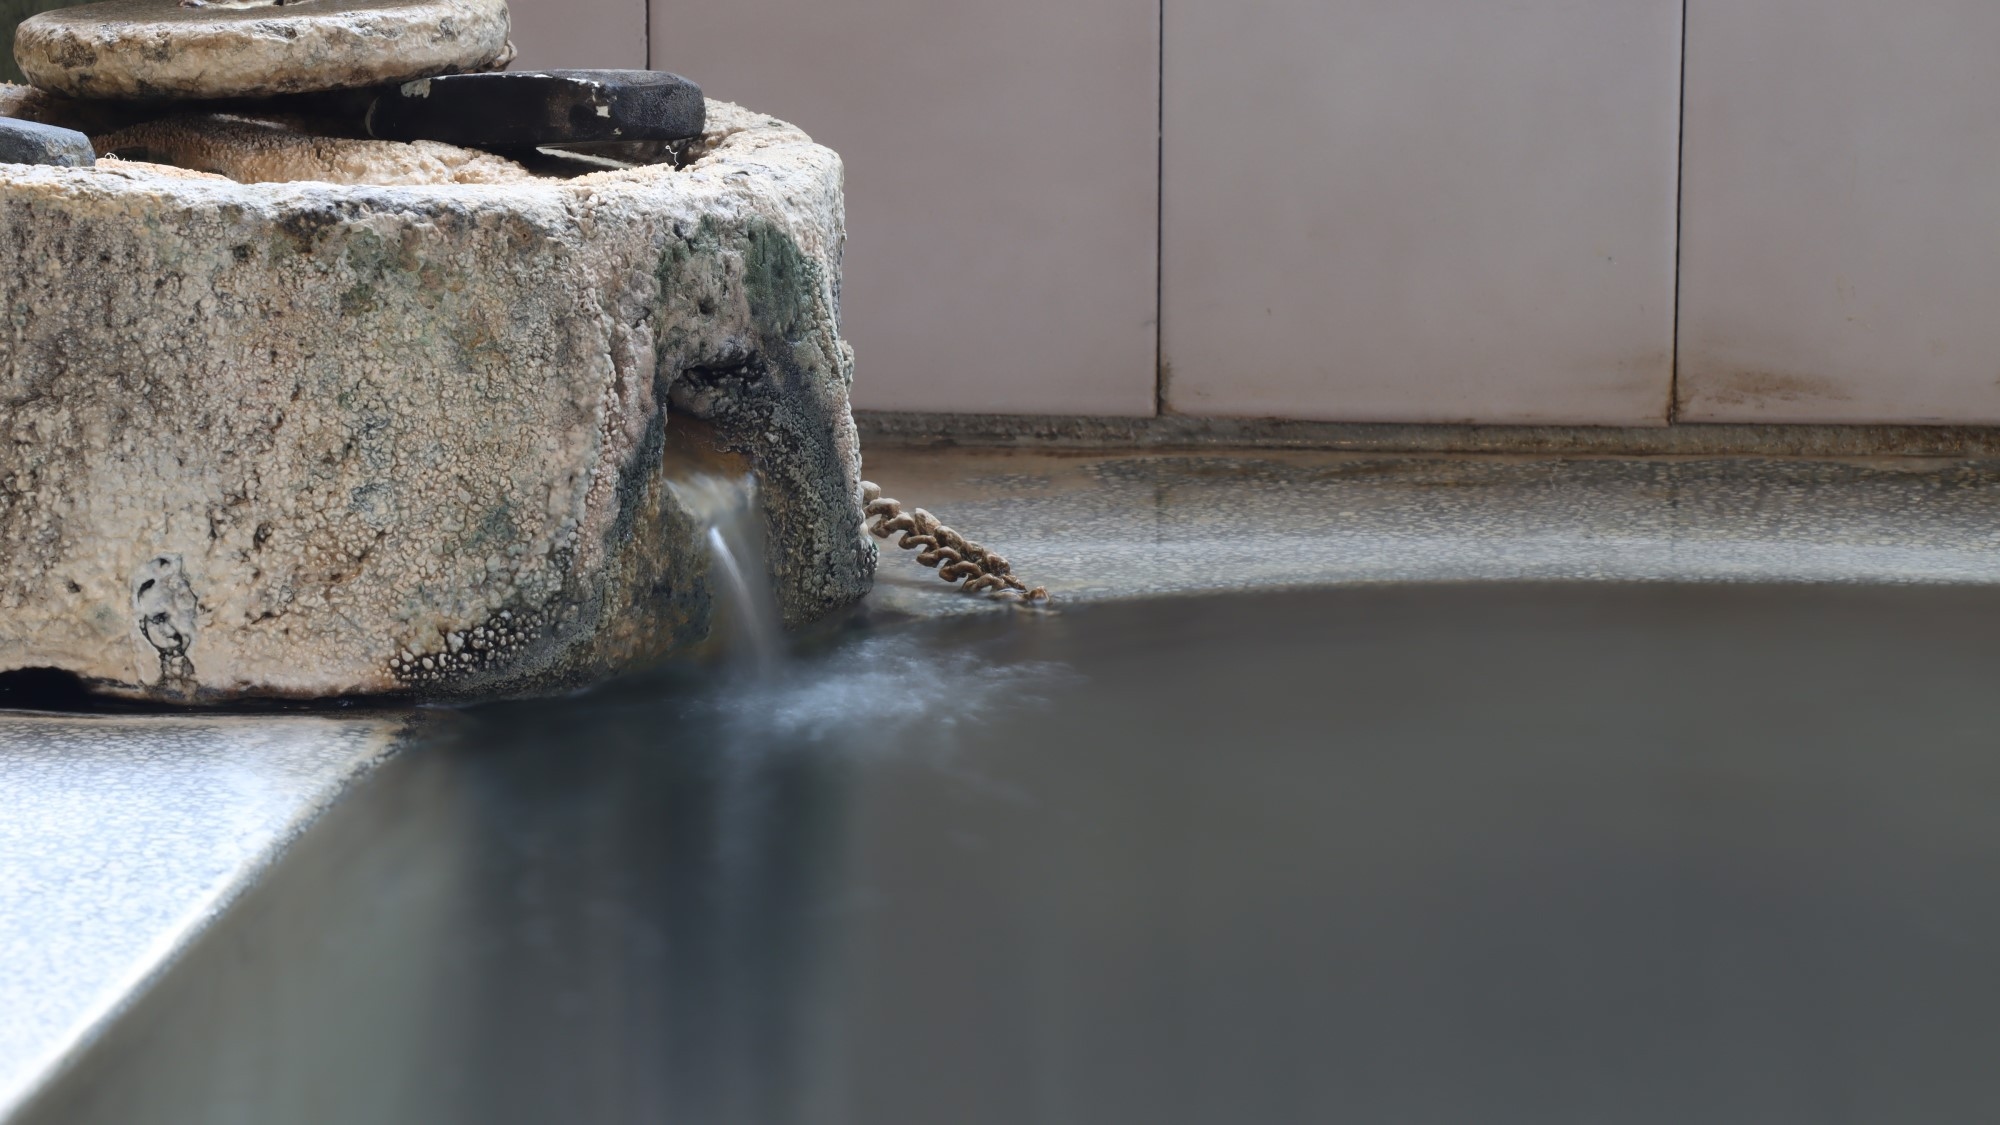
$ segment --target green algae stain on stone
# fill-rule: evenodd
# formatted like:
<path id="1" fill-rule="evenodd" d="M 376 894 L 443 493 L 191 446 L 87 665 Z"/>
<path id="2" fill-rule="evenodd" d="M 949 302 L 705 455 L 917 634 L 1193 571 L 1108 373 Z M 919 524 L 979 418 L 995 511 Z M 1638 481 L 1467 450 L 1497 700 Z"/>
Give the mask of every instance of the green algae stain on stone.
<path id="1" fill-rule="evenodd" d="M 702 334 L 702 324 L 688 318 L 712 317 L 727 294 L 729 282 L 726 272 L 718 268 L 723 234 L 711 216 L 703 216 L 692 232 L 676 231 L 674 236 L 667 238 L 654 271 L 663 305 L 688 315 L 663 317 L 666 327 L 658 352 L 663 360 L 683 350 L 691 339 Z"/>
<path id="2" fill-rule="evenodd" d="M 753 219 L 727 236 L 707 216 L 691 231 L 681 230 L 667 240 L 654 270 L 663 303 L 681 315 L 669 317 L 659 353 L 664 357 L 682 351 L 686 341 L 701 330 L 701 320 L 726 315 L 731 308 L 747 310 L 760 350 L 781 361 L 790 357 L 812 333 L 821 313 L 821 298 L 826 289 L 824 267 L 803 249 L 787 228 L 766 220 Z"/>
<path id="3" fill-rule="evenodd" d="M 769 222 L 753 222 L 746 227 L 745 278 L 752 318 L 774 336 L 788 341 L 800 334 L 800 324 L 810 324 L 814 297 L 820 289 L 820 267 L 804 254 L 792 235 Z"/>
<path id="4" fill-rule="evenodd" d="M 385 238 L 376 231 L 362 227 L 347 227 L 341 249 L 344 262 L 360 283 L 375 286 L 411 287 L 421 280 L 422 262 L 411 240 L 406 237 Z"/>
<path id="5" fill-rule="evenodd" d="M 517 527 L 512 505 L 502 500 L 496 507 L 489 509 L 466 540 L 466 545 L 471 548 L 485 548 L 491 546 L 502 546 L 519 540 L 522 536 L 521 530 Z"/>
<path id="6" fill-rule="evenodd" d="M 379 306 L 374 287 L 367 282 L 363 281 L 355 284 L 342 293 L 340 300 L 341 311 L 344 316 L 355 317 L 365 315 Z"/>

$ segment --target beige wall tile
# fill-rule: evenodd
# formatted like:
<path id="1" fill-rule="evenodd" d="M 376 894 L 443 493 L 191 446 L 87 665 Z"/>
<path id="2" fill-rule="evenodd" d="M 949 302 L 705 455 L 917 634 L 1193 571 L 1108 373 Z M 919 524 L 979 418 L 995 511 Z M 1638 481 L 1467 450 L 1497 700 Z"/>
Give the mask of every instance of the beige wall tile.
<path id="1" fill-rule="evenodd" d="M 642 69 L 646 67 L 646 0 L 509 0 L 514 42 L 521 52 L 513 69 L 605 68 L 618 69 Z"/>
<path id="2" fill-rule="evenodd" d="M 1155 381 L 1157 0 L 734 0 L 653 0 L 653 65 L 694 78 L 711 94 L 793 120 L 846 158 L 849 231 L 841 312 L 859 359 L 855 401 L 862 407 L 938 411 L 1140 414 L 1153 410 Z"/>
<path id="3" fill-rule="evenodd" d="M 1265 415 L 1341 420 L 1663 423 L 1671 382 L 1681 0 L 1234 0 L 1165 0 L 1163 344 L 1169 408 L 1188 414 Z"/>
<path id="4" fill-rule="evenodd" d="M 2000 423 L 2000 70 L 2000 5 L 1990 0 L 1690 0 L 1683 226 L 1680 417 L 1695 421 Z"/>

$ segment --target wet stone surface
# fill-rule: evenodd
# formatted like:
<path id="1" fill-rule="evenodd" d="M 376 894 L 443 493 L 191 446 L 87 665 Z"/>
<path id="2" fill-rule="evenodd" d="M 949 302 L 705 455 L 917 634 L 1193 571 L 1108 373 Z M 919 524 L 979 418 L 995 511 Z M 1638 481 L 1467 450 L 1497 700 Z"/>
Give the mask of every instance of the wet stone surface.
<path id="1" fill-rule="evenodd" d="M 0 711 L 0 790 L 6 793 L 7 815 L 0 818 L 0 1083 L 0 1119 L 14 1120 L 11 1108 L 113 1016 L 131 989 L 210 921 L 213 911 L 237 896 L 281 849 L 349 783 L 393 751 L 415 719 L 402 713 L 315 717 L 53 716 Z"/>
<path id="2" fill-rule="evenodd" d="M 536 72 L 455 75 L 407 83 L 380 96 L 369 111 L 366 128 L 373 138 L 404 141 L 427 140 L 474 147 L 517 148 L 549 145 L 682 140 L 700 135 L 705 122 L 705 105 L 700 88 L 688 80 L 667 72 L 620 70 L 563 70 Z"/>
<path id="3" fill-rule="evenodd" d="M 960 531 L 1005 554 L 1024 580 L 1049 587 L 1059 605 L 1202 590 L 1466 581 L 2000 583 L 2000 461 L 1920 458 L 1824 459 L 1447 456 L 1220 450 L 1190 455 L 1123 453 L 1044 455 L 1022 452 L 925 452 L 878 444 L 869 446 L 865 474 L 900 499 L 921 504 Z M 901 551 L 885 550 L 877 602 L 929 613 L 974 612 L 995 607 L 985 599 L 957 594 Z"/>
<path id="4" fill-rule="evenodd" d="M 90 140 L 83 132 L 26 121 L 0 118 L 0 163 L 84 167 L 93 166 L 95 158 Z"/>

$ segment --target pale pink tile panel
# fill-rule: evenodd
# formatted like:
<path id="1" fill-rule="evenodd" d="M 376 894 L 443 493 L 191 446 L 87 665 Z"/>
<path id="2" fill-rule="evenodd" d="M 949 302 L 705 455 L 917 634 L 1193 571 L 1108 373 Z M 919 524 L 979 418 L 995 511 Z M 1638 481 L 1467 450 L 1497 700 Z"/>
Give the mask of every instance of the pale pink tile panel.
<path id="1" fill-rule="evenodd" d="M 1450 421 L 1662 424 L 1671 388 L 1681 0 L 1165 0 L 1164 331 L 1168 407 L 1181 413 L 1371 421 Z"/>
<path id="2" fill-rule="evenodd" d="M 709 93 L 793 120 L 846 158 L 849 229 L 842 314 L 858 358 L 856 404 L 867 408 L 987 412 L 1149 414 L 1155 403 L 1158 0 L 653 0 L 653 65 L 695 78 Z"/>
<path id="3" fill-rule="evenodd" d="M 1990 0 L 1694 0 L 1690 3 L 1681 331 L 1680 416 L 1695 421 L 2000 423 L 2000 67 L 2000 4 Z"/>
<path id="4" fill-rule="evenodd" d="M 510 0 L 514 42 L 521 52 L 513 69 L 601 68 L 638 69 L 647 67 L 645 0 Z"/>

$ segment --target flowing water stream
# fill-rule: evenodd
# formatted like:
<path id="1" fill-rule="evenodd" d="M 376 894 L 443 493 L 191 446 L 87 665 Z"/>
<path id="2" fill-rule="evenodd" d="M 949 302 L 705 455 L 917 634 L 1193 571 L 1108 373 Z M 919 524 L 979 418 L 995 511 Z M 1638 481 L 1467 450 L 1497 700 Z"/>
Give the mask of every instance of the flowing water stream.
<path id="1" fill-rule="evenodd" d="M 756 517 L 756 484 L 753 475 L 729 476 L 704 472 L 690 472 L 669 483 L 669 489 L 687 513 L 706 527 L 703 537 L 709 556 L 710 586 L 719 625 L 725 636 L 725 651 L 734 666 L 756 678 L 767 679 L 777 672 L 782 655 L 783 638 L 761 533 Z"/>

